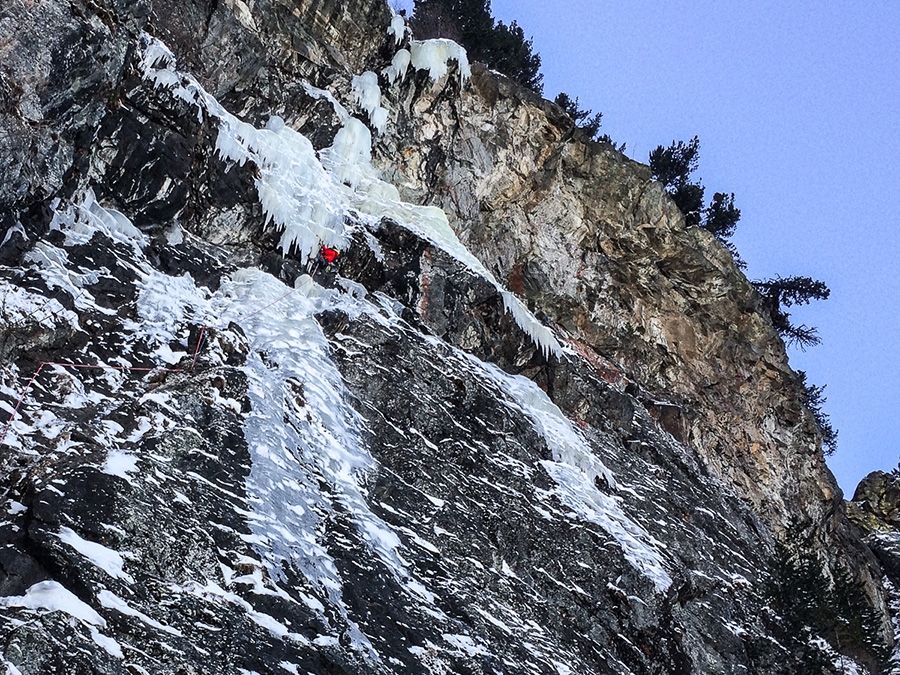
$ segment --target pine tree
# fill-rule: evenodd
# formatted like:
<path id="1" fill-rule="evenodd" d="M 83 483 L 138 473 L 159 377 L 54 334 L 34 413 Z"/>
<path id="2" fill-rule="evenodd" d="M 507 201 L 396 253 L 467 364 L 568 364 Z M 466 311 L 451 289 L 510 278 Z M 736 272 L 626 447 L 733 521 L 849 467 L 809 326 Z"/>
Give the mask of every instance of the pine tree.
<path id="1" fill-rule="evenodd" d="M 881 631 L 881 618 L 866 596 L 861 583 L 846 569 L 835 577 L 833 597 L 836 617 L 834 629 L 837 645 L 860 647 L 874 656 L 882 666 L 886 665 L 890 657 L 890 649 L 879 638 Z"/>
<path id="2" fill-rule="evenodd" d="M 798 657 L 793 672 L 821 674 L 828 662 L 824 654 L 810 641 L 816 637 L 824 637 L 838 652 L 861 650 L 867 652 L 884 666 L 890 655 L 889 647 L 880 641 L 881 625 L 880 616 L 868 599 L 861 584 L 846 568 L 834 575 L 833 581 L 828 578 L 824 565 L 810 549 L 796 544 L 790 548 L 779 543 L 769 561 L 770 576 L 764 588 L 765 595 L 771 608 L 781 620 L 784 641 L 793 643 L 793 651 Z"/>
<path id="3" fill-rule="evenodd" d="M 596 113 L 595 115 L 591 109 L 580 109 L 578 96 L 573 100 L 567 93 L 561 92 L 554 100 L 572 119 L 576 126 L 588 134 L 593 141 L 598 139 L 601 125 L 602 113 Z"/>
<path id="4" fill-rule="evenodd" d="M 804 276 L 794 276 L 785 278 L 778 277 L 764 281 L 754 281 L 753 284 L 762 297 L 762 309 L 770 318 L 774 327 L 789 344 L 795 344 L 804 349 L 809 346 L 818 345 L 821 341 L 815 329 L 801 324 L 797 325 L 791 323 L 789 314 L 784 308 L 796 305 L 804 305 L 814 300 L 826 300 L 831 292 L 823 282 Z"/>
<path id="5" fill-rule="evenodd" d="M 829 664 L 824 654 L 815 645 L 813 638 L 820 636 L 833 619 L 827 591 L 828 585 L 822 563 L 809 551 L 793 550 L 778 542 L 769 563 L 770 576 L 764 588 L 764 592 L 771 608 L 782 621 L 778 631 L 783 633 L 781 639 L 791 652 L 795 661 L 791 666 L 791 672 L 801 675 L 821 675 Z"/>
<path id="6" fill-rule="evenodd" d="M 831 426 L 830 417 L 821 409 L 828 399 L 824 395 L 825 385 L 817 386 L 807 382 L 807 374 L 803 371 L 796 371 L 804 393 L 804 402 L 812 414 L 823 436 L 823 451 L 826 456 L 832 455 L 836 450 L 837 445 L 838 431 Z"/>
<path id="7" fill-rule="evenodd" d="M 703 227 L 709 231 L 721 241 L 729 239 L 734 233 L 742 212 L 734 206 L 734 193 L 728 194 L 718 192 L 713 195 L 713 199 L 705 210 Z"/>
<path id="8" fill-rule="evenodd" d="M 543 76 L 540 72 L 541 60 L 540 55 L 533 51 L 533 44 L 532 39 L 526 39 L 523 29 L 513 20 L 508 26 L 501 22 L 497 23 L 488 45 L 485 62 L 491 67 L 503 73 L 539 94 L 543 91 Z"/>
<path id="9" fill-rule="evenodd" d="M 701 183 L 691 181 L 691 175 L 697 170 L 699 162 L 699 139 L 696 135 L 687 143 L 675 141 L 668 147 L 659 146 L 650 153 L 649 164 L 653 178 L 662 183 L 680 211 L 684 214 L 687 226 L 696 226 L 701 224 L 704 210 L 704 195 L 705 189 Z"/>

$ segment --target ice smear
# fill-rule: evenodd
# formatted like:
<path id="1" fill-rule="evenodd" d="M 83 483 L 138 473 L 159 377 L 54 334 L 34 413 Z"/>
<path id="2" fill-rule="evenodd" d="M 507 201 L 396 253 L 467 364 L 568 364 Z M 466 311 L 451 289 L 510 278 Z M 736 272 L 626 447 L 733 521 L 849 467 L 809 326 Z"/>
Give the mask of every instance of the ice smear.
<path id="1" fill-rule="evenodd" d="M 326 593 L 332 603 L 343 612 L 342 581 L 334 561 L 316 537 L 321 513 L 332 511 L 332 499 L 350 514 L 361 537 L 409 592 L 432 601 L 433 597 L 411 578 L 405 561 L 400 555 L 401 540 L 370 510 L 359 481 L 374 462 L 360 440 L 360 419 L 350 404 L 340 375 L 329 354 L 328 343 L 314 315 L 333 302 L 356 303 L 352 296 L 325 290 L 310 281 L 293 292 L 272 276 L 257 270 L 240 270 L 221 286 L 221 318 L 240 324 L 252 347 L 245 368 L 252 411 L 245 421 L 245 434 L 253 462 L 247 484 L 252 514 L 247 520 L 256 541 L 255 547 L 271 578 L 283 579 L 282 567 L 290 564 Z M 352 628 L 355 643 L 368 647 L 368 642 L 358 629 Z M 322 482 L 329 486 L 324 493 L 320 487 Z"/>
<path id="2" fill-rule="evenodd" d="M 24 257 L 25 261 L 38 266 L 41 270 L 41 275 L 49 287 L 61 289 L 72 296 L 76 308 L 85 311 L 94 311 L 104 314 L 115 314 L 113 310 L 97 306 L 92 294 L 84 287 L 97 283 L 100 276 L 94 271 L 82 273 L 72 271 L 67 269 L 68 255 L 65 250 L 43 241 L 39 241 Z"/>
<path id="3" fill-rule="evenodd" d="M 515 295 L 502 287 L 494 277 L 462 244 L 450 227 L 446 214 L 437 207 L 418 206 L 402 202 L 397 188 L 381 180 L 371 164 L 371 135 L 363 123 L 351 117 L 328 93 L 307 86 L 307 90 L 334 102 L 336 113 L 343 123 L 332 147 L 322 151 L 320 163 L 310 142 L 277 118 L 272 118 L 267 129 L 255 129 L 229 113 L 192 78 L 175 72 L 175 61 L 170 51 L 156 39 L 145 34 L 141 37 L 144 77 L 158 86 L 167 86 L 176 95 L 190 101 L 220 121 L 216 149 L 222 157 L 241 164 L 252 160 L 259 169 L 257 188 L 266 218 L 283 229 L 281 244 L 283 251 L 295 247 L 301 255 L 313 256 L 321 244 L 340 248 L 348 241 L 343 219 L 352 209 L 370 217 L 373 223 L 387 216 L 439 247 L 494 285 L 503 298 L 506 309 L 545 354 L 562 355 L 562 349 L 550 330 L 541 324 Z M 428 70 L 446 68 L 446 59 L 457 59 L 461 74 L 468 76 L 468 62 L 463 49 L 448 39 L 414 43 L 412 62 Z"/>
<path id="4" fill-rule="evenodd" d="M 336 115 L 343 125 L 351 116 L 347 110 L 329 91 L 312 86 L 309 82 L 304 82 L 304 89 L 310 96 L 328 101 L 332 106 Z"/>
<path id="5" fill-rule="evenodd" d="M 0 242 L 0 249 L 11 239 L 13 234 L 18 233 L 25 241 L 29 241 L 29 238 L 21 222 L 15 221 L 17 222 L 8 228 L 2 242 Z"/>
<path id="6" fill-rule="evenodd" d="M 589 445 L 560 410 L 538 386 L 528 378 L 508 374 L 493 364 L 483 362 L 471 355 L 457 350 L 457 354 L 509 397 L 507 403 L 528 417 L 536 429 L 545 439 L 554 459 L 539 462 L 557 485 L 554 494 L 580 518 L 598 525 L 614 538 L 621 547 L 626 560 L 654 583 L 658 591 L 666 591 L 671 584 L 671 579 L 664 568 L 662 556 L 657 549 L 658 542 L 647 532 L 624 513 L 614 497 L 597 488 L 597 482 L 606 485 L 608 489 L 615 489 L 615 478 L 594 453 Z M 429 341 L 442 345 L 436 338 L 430 337 Z"/>
<path id="7" fill-rule="evenodd" d="M 88 188 L 80 201 L 72 202 L 64 209 L 59 209 L 60 201 L 56 200 L 51 204 L 54 214 L 50 228 L 62 230 L 66 235 L 66 245 L 87 243 L 92 237 L 95 231 L 100 231 L 116 241 L 132 246 L 139 255 L 142 247 L 148 243 L 148 238 L 135 227 L 128 218 L 116 210 L 104 208 L 98 203 L 92 190 Z"/>
<path id="8" fill-rule="evenodd" d="M 62 526 L 59 535 L 61 541 L 73 548 L 95 565 L 111 576 L 125 581 L 130 584 L 134 583 L 133 578 L 123 570 L 124 560 L 121 554 L 98 543 L 86 540 L 81 537 L 70 528 Z"/>
<path id="9" fill-rule="evenodd" d="M 42 610 L 49 612 L 61 611 L 87 623 L 102 627 L 106 627 L 106 622 L 99 614 L 56 581 L 49 580 L 37 583 L 28 588 L 24 596 L 14 596 L 0 597 L 0 606 L 7 607 L 20 607 L 37 611 Z"/>

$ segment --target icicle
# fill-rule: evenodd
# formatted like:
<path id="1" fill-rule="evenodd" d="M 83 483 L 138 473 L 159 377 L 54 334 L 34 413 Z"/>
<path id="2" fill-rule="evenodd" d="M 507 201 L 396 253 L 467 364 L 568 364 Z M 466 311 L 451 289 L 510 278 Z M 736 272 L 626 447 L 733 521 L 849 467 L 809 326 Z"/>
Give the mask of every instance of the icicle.
<path id="1" fill-rule="evenodd" d="M 411 41 L 411 64 L 418 70 L 428 70 L 431 78 L 438 81 L 448 73 L 448 61 L 453 60 L 457 61 L 461 83 L 471 76 L 470 66 L 465 48 L 450 40 L 441 38 L 423 41 Z"/>
<path id="2" fill-rule="evenodd" d="M 391 65 L 384 69 L 383 73 L 392 85 L 399 79 L 401 81 L 405 79 L 407 71 L 411 62 L 411 53 L 406 49 L 401 49 L 393 57 Z"/>

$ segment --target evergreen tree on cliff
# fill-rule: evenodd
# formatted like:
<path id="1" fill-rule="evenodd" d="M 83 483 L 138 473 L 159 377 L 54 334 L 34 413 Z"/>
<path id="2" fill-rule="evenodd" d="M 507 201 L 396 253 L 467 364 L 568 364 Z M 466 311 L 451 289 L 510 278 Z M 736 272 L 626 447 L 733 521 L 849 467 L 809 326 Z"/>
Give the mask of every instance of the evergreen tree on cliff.
<path id="1" fill-rule="evenodd" d="M 490 0 L 414 0 L 414 13 L 409 23 L 417 39 L 446 38 L 456 41 L 466 49 L 470 60 L 479 61 L 539 93 L 542 89 L 541 58 L 533 50 L 532 41 L 526 38 L 523 29 L 514 21 L 507 25 L 502 22 L 496 22 L 491 14 Z"/>
<path id="2" fill-rule="evenodd" d="M 794 324 L 790 319 L 790 315 L 785 309 L 789 307 L 808 304 L 813 300 L 826 300 L 830 295 L 830 290 L 825 283 L 805 276 L 792 276 L 786 278 L 778 277 L 764 281 L 753 281 L 753 285 L 762 297 L 762 308 L 771 319 L 774 327 L 786 342 L 797 345 L 803 348 L 819 344 L 821 341 L 815 329 L 801 324 Z"/>

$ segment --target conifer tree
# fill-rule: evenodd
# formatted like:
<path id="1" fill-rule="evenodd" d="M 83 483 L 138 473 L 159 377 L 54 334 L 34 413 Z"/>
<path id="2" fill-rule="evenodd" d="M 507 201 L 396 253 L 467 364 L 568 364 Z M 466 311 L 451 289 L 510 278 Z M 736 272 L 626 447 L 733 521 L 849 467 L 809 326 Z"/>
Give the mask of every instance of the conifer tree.
<path id="1" fill-rule="evenodd" d="M 797 371 L 798 377 L 803 388 L 805 403 L 814 417 L 823 437 L 823 451 L 826 456 L 832 455 L 836 450 L 837 445 L 838 431 L 831 426 L 830 417 L 822 409 L 827 400 L 824 396 L 825 385 L 817 386 L 807 382 L 807 374 L 803 371 Z"/>
<path id="2" fill-rule="evenodd" d="M 880 616 L 867 598 L 860 582 L 845 568 L 829 579 L 823 563 L 810 549 L 795 542 L 791 547 L 778 543 L 769 562 L 770 575 L 764 587 L 764 593 L 770 607 L 780 619 L 785 641 L 791 642 L 797 661 L 792 672 L 821 674 L 829 662 L 812 641 L 817 637 L 823 637 L 839 652 L 847 650 L 863 650 L 885 666 L 890 655 L 888 647 L 880 641 L 881 625 Z"/>
<path id="3" fill-rule="evenodd" d="M 762 297 L 763 303 L 762 308 L 770 318 L 774 327 L 789 344 L 795 344 L 804 349 L 809 346 L 818 345 L 821 341 L 815 329 L 802 324 L 796 325 L 790 321 L 790 314 L 784 309 L 796 305 L 804 305 L 814 300 L 824 300 L 829 297 L 830 291 L 825 283 L 805 276 L 794 276 L 785 278 L 778 277 L 764 281 L 754 281 L 753 284 Z"/>
<path id="4" fill-rule="evenodd" d="M 693 226 L 701 225 L 704 209 L 703 205 L 705 189 L 701 183 L 691 181 L 691 175 L 697 170 L 699 161 L 699 138 L 695 136 L 687 143 L 676 141 L 667 147 L 659 146 L 650 153 L 649 164 L 653 178 L 662 183 L 680 211 L 684 214 L 686 223 Z"/>
<path id="5" fill-rule="evenodd" d="M 601 125 L 602 113 L 596 113 L 595 115 L 591 109 L 580 109 L 578 96 L 574 100 L 567 94 L 561 91 L 553 101 L 558 105 L 571 117 L 576 126 L 577 126 L 588 134 L 592 140 L 597 140 Z"/>
<path id="6" fill-rule="evenodd" d="M 734 193 L 728 194 L 718 192 L 713 195 L 712 200 L 705 210 L 703 227 L 709 231 L 721 241 L 729 239 L 734 233 L 742 212 L 734 206 Z"/>

